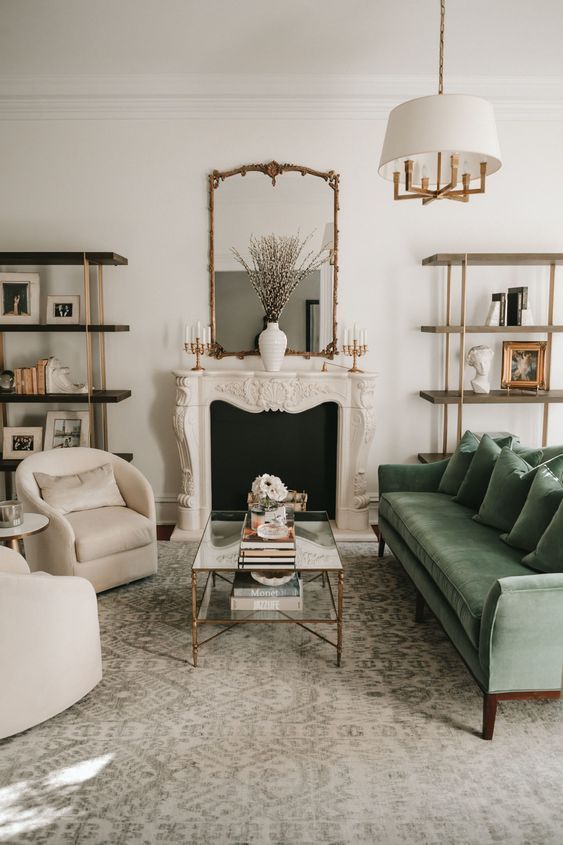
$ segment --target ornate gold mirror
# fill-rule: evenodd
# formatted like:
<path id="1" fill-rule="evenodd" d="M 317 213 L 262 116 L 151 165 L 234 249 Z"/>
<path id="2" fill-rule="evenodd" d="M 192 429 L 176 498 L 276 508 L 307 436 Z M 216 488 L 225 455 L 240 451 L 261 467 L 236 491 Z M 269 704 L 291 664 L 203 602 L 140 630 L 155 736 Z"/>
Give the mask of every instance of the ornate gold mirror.
<path id="1" fill-rule="evenodd" d="M 305 250 L 316 252 L 324 246 L 330 249 L 330 260 L 301 282 L 293 293 L 280 318 L 280 327 L 289 338 L 286 354 L 334 358 L 337 346 L 338 222 L 339 198 L 339 175 L 332 171 L 319 171 L 300 165 L 272 163 L 251 164 L 227 171 L 213 171 L 209 176 L 209 240 L 210 312 L 212 352 L 218 359 L 232 354 L 240 358 L 258 353 L 258 336 L 265 327 L 263 309 L 246 273 L 234 256 L 233 248 L 245 255 L 252 236 L 298 234 L 302 240 L 311 234 Z"/>

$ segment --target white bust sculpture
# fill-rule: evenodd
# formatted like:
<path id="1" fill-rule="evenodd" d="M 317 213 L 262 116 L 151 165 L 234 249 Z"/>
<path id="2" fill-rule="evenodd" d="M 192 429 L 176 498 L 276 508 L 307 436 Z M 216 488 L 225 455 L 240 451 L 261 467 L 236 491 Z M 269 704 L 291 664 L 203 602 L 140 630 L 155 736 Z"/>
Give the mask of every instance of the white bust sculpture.
<path id="1" fill-rule="evenodd" d="M 489 375 L 493 352 L 492 348 L 482 345 L 471 347 L 467 352 L 465 360 L 467 365 L 475 368 L 475 376 L 471 383 L 475 393 L 484 394 L 490 393 L 490 388 Z"/>
<path id="2" fill-rule="evenodd" d="M 80 394 L 89 392 L 86 384 L 74 384 L 71 380 L 69 373 L 69 367 L 62 366 L 60 361 L 55 357 L 50 357 L 45 370 L 46 390 L 47 394 L 56 393 L 71 393 Z"/>

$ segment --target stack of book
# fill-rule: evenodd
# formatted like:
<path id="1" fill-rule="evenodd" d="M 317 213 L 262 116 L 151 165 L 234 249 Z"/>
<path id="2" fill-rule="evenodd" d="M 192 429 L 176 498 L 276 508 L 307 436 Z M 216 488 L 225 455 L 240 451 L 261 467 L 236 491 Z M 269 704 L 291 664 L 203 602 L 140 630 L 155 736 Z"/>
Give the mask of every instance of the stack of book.
<path id="1" fill-rule="evenodd" d="M 15 392 L 18 394 L 30 394 L 35 395 L 40 394 L 42 395 L 46 393 L 46 385 L 45 370 L 48 363 L 48 359 L 40 359 L 35 367 L 19 368 L 14 369 Z"/>
<path id="2" fill-rule="evenodd" d="M 276 569 L 282 569 L 295 568 L 296 554 L 294 518 L 288 518 L 285 526 L 287 530 L 286 534 L 280 537 L 272 538 L 263 538 L 251 526 L 251 515 L 248 511 L 244 522 L 241 537 L 239 557 L 239 567 L 248 567 L 267 564 L 275 565 Z"/>
<path id="3" fill-rule="evenodd" d="M 231 593 L 231 610 L 278 611 L 297 611 L 303 609 L 303 590 L 302 581 L 297 572 L 293 574 L 291 580 L 281 585 L 263 585 L 254 580 L 249 572 L 236 572 Z"/>

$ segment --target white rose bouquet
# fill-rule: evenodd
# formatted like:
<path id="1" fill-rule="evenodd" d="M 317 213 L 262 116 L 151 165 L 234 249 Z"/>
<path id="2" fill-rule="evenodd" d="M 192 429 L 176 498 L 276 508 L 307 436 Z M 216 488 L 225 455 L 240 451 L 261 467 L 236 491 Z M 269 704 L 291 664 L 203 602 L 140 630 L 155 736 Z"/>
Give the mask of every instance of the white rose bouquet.
<path id="1" fill-rule="evenodd" d="M 263 474 L 255 478 L 252 485 L 252 492 L 253 496 L 261 505 L 267 509 L 277 507 L 286 499 L 288 492 L 287 488 L 283 483 L 280 478 L 269 474 Z"/>

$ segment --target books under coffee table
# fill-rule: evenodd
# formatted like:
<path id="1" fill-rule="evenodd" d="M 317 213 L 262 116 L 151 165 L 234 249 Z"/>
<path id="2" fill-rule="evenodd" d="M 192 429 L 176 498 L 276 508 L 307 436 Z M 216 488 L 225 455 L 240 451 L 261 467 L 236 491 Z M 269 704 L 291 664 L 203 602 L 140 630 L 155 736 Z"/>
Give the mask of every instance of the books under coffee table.
<path id="1" fill-rule="evenodd" d="M 342 564 L 326 512 L 308 511 L 295 514 L 295 558 L 290 566 L 280 566 L 277 561 L 267 562 L 255 558 L 251 565 L 241 569 L 239 564 L 241 537 L 246 511 L 212 511 L 191 568 L 192 600 L 192 642 L 193 664 L 197 666 L 199 649 L 205 644 L 241 624 L 269 623 L 274 624 L 295 624 L 334 647 L 337 652 L 337 666 L 341 663 L 343 635 L 343 602 L 344 574 Z M 273 575 L 291 583 L 295 595 L 273 594 L 268 586 L 260 583 L 261 575 L 271 579 Z M 200 628 L 204 625 L 218 626 L 219 630 L 200 640 Z M 256 594 L 243 594 L 245 590 L 257 590 Z M 336 639 L 330 637 L 330 628 L 334 629 Z M 255 587 L 250 587 L 248 578 L 255 582 Z M 241 602 L 253 603 L 244 607 Z M 254 572 L 260 581 L 250 575 Z"/>

